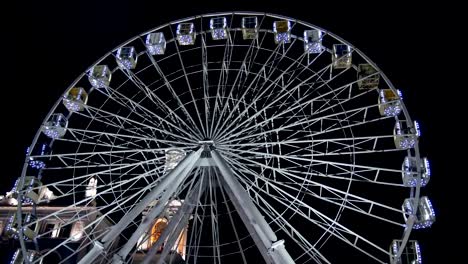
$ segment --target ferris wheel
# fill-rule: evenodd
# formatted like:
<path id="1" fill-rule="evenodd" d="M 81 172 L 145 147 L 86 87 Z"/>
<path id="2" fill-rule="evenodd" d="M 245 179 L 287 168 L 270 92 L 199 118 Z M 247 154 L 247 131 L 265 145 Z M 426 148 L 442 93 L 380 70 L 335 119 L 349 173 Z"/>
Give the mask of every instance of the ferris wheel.
<path id="1" fill-rule="evenodd" d="M 421 263 L 419 243 L 410 237 L 411 230 L 428 227 L 436 220 L 431 201 L 421 193 L 430 178 L 429 162 L 418 151 L 419 126 L 410 117 L 404 105 L 402 95 L 373 62 L 351 44 L 324 29 L 289 17 L 257 12 L 227 12 L 202 15 L 170 22 L 130 39 L 102 57 L 73 82 L 50 110 L 28 151 L 23 170 L 12 191 L 18 210 L 10 219 L 7 228 L 10 235 L 18 239 L 20 246 L 15 258 L 30 263 L 249 263 L 263 261 L 267 263 L 340 263 L 345 260 L 355 263 Z"/>

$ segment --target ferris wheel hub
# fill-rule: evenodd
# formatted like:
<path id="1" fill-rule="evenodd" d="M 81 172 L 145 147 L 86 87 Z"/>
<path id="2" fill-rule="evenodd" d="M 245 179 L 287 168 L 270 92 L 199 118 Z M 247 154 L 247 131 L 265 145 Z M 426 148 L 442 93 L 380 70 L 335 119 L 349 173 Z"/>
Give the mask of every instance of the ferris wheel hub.
<path id="1" fill-rule="evenodd" d="M 214 147 L 215 143 L 213 140 L 212 140 L 204 140 L 197 142 L 201 145 L 213 145 Z"/>
<path id="2" fill-rule="evenodd" d="M 204 148 L 204 151 L 208 151 L 208 152 L 215 148 L 215 142 L 212 140 L 203 140 L 198 142 L 199 145 Z"/>

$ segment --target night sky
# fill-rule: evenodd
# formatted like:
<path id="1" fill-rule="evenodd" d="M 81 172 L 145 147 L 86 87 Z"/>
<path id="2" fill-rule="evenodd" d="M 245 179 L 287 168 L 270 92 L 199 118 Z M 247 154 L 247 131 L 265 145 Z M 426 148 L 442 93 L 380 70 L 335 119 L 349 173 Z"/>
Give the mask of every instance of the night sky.
<path id="1" fill-rule="evenodd" d="M 460 114 L 462 107 L 454 102 L 460 95 L 458 90 L 466 89 L 466 85 L 454 85 L 450 82 L 454 77 L 448 72 L 452 66 L 443 60 L 447 57 L 456 57 L 458 47 L 451 37 L 448 28 L 453 24 L 443 17 L 453 14 L 445 7 L 429 4 L 411 6 L 401 3 L 383 4 L 378 1 L 371 4 L 338 4 L 334 1 L 327 4 L 309 0 L 306 6 L 298 1 L 282 1 L 251 4 L 255 1 L 216 4 L 158 0 L 141 2 L 130 1 L 123 3 L 116 1 L 75 1 L 57 5 L 40 1 L 28 3 L 23 1 L 13 9 L 4 8 L 4 12 L 12 12 L 12 19 L 2 18 L 4 26 L 2 49 L 3 78 L 1 107 L 4 136 L 2 161 L 3 167 L 0 192 L 8 191 L 21 171 L 25 151 L 48 111 L 72 81 L 96 60 L 128 38 L 166 22 L 193 15 L 221 11 L 255 11 L 276 13 L 306 21 L 328 30 L 347 40 L 361 50 L 383 70 L 397 88 L 403 91 L 404 101 L 412 118 L 420 122 L 422 134 L 420 145 L 421 153 L 431 159 L 432 177 L 428 186 L 423 189 L 423 194 L 431 198 L 437 214 L 437 220 L 431 229 L 414 231 L 412 237 L 419 240 L 423 253 L 423 263 L 449 263 L 448 259 L 459 260 L 454 240 L 466 241 L 458 226 L 466 222 L 459 213 L 467 207 L 458 207 L 455 203 L 463 203 L 462 194 L 454 185 L 461 181 L 458 188 L 464 187 L 467 182 L 463 163 L 456 162 L 454 149 L 464 150 L 454 122 L 457 115 L 463 122 L 467 118 Z"/>

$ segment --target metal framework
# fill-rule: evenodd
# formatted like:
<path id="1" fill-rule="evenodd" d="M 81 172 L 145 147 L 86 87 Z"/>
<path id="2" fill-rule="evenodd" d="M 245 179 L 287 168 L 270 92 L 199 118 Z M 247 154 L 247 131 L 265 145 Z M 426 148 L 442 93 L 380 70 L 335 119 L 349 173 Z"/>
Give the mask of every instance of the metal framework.
<path id="1" fill-rule="evenodd" d="M 66 252 L 61 261 L 74 261 L 82 263 L 151 263 L 157 255 L 157 263 L 169 263 L 174 257 L 173 247 L 183 244 L 185 263 L 248 263 L 262 259 L 267 263 L 330 263 L 357 258 L 352 262 L 400 263 L 413 226 L 430 226 L 434 219 L 432 207 L 427 200 L 419 211 L 421 187 L 427 184 L 430 175 L 427 160 L 420 157 L 418 146 L 419 129 L 405 108 L 401 94 L 373 62 L 348 42 L 325 30 L 305 22 L 273 14 L 249 12 L 227 12 L 197 16 L 171 22 L 143 33 L 120 45 L 100 59 L 74 81 L 52 108 L 34 139 L 14 193 L 19 202 L 15 221 L 23 255 L 34 249 L 38 254 L 25 262 L 40 263 L 54 252 Z M 40 242 L 50 234 L 39 229 L 27 237 L 26 230 L 49 218 L 60 219 L 62 214 L 83 206 L 95 208 L 100 213 L 82 228 L 82 240 L 67 238 L 50 248 Z M 183 202 L 175 215 L 168 217 L 168 225 L 148 249 L 142 250 L 140 245 L 151 238 L 155 219 L 163 216 L 174 198 Z M 40 218 L 26 219 L 23 213 L 25 207 L 37 207 L 42 203 L 61 204 L 65 207 Z M 77 213 L 64 226 L 89 218 L 91 214 Z M 112 225 L 104 231 L 96 231 L 105 220 Z M 53 193 L 53 199 L 44 199 L 45 189 Z M 185 243 L 179 234 L 185 229 L 188 234 Z M 43 144 L 51 150 L 44 152 Z M 336 254 L 337 247 L 344 255 Z"/>

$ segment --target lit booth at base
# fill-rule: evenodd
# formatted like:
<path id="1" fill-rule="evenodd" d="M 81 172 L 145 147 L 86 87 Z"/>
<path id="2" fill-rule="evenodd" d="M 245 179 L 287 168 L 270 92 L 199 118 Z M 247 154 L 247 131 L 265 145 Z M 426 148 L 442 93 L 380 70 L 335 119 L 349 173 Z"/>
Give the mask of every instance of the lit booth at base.
<path id="1" fill-rule="evenodd" d="M 133 258 L 133 263 L 142 263 L 147 254 L 155 243 L 160 239 L 163 232 L 168 226 L 169 222 L 181 207 L 184 201 L 175 199 L 167 204 L 166 208 L 162 214 L 154 220 L 154 222 L 149 230 L 141 236 L 138 242 L 138 251 Z M 167 244 L 169 239 L 167 236 L 156 250 L 156 254 L 152 258 L 150 263 L 157 263 L 165 247 L 171 247 L 168 255 L 163 258 L 166 264 L 180 264 L 185 263 L 188 229 L 188 224 L 178 234 L 174 234 L 177 238 L 172 246 Z M 156 205 L 156 201 L 143 212 L 143 219 L 145 218 L 150 208 Z"/>

